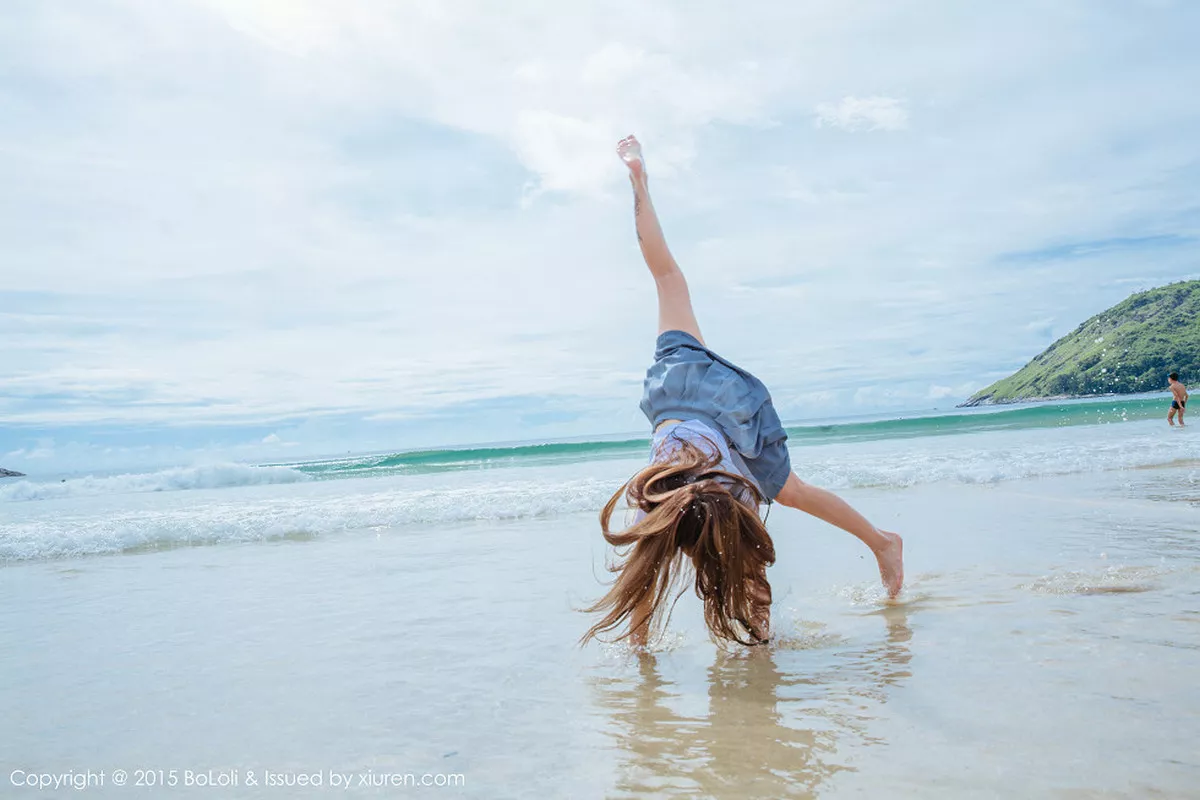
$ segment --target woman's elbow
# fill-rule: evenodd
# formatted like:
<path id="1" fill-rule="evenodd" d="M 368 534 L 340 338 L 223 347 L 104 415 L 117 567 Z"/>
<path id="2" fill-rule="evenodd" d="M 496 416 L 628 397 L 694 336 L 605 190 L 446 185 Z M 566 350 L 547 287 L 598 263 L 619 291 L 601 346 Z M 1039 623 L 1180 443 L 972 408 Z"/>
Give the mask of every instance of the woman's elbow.
<path id="1" fill-rule="evenodd" d="M 808 494 L 809 486 L 792 473 L 774 500 L 787 507 L 803 510 Z"/>

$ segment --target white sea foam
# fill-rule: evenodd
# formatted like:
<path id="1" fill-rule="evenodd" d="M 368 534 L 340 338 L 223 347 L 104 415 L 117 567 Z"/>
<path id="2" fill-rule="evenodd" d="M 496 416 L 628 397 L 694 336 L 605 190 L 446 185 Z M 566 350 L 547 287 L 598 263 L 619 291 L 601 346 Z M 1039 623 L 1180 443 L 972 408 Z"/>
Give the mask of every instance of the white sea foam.
<path id="1" fill-rule="evenodd" d="M 27 519 L 0 526 L 0 561 L 10 561 L 90 555 L 175 547 L 318 536 L 350 530 L 392 530 L 411 525 L 537 517 L 593 510 L 604 504 L 614 488 L 609 481 L 584 480 L 566 483 L 513 482 L 474 487 L 440 490 L 355 492 L 330 496 L 299 496 L 231 499 L 182 504 L 172 508 L 158 508 L 110 513 L 90 512 L 59 514 L 46 507 Z"/>
<path id="2" fill-rule="evenodd" d="M 73 479 L 60 484 L 23 481 L 0 487 L 0 501 L 42 500 L 46 502 L 8 503 L 0 514 L 0 562 L 194 545 L 328 535 L 350 530 L 394 530 L 416 525 L 542 517 L 599 510 L 640 461 L 583 461 L 563 464 L 345 480 L 315 480 L 291 467 L 255 467 L 233 464 L 175 469 L 143 474 Z M 802 479 L 838 490 L 860 487 L 900 487 L 937 482 L 986 483 L 1033 477 L 1168 465 L 1200 464 L 1200 436 L 1130 422 L 1119 434 L 1111 427 L 1032 430 L 792 448 L 793 466 Z M 226 487 L 256 487 L 233 492 Z"/>
<path id="3" fill-rule="evenodd" d="M 1169 430 L 1145 430 L 1118 437 L 1085 434 L 1096 429 L 1078 428 L 1068 430 L 1051 429 L 992 435 L 985 439 L 974 436 L 949 437 L 879 443 L 869 448 L 846 447 L 792 448 L 793 467 L 805 480 L 834 489 L 873 487 L 901 487 L 940 482 L 982 484 L 1037 477 L 1172 465 L 1200 463 L 1200 437 L 1187 432 L 1177 436 Z"/>
<path id="4" fill-rule="evenodd" d="M 154 472 L 73 478 L 56 483 L 48 483 L 25 480 L 0 486 L 0 502 L 42 500 L 95 495 L 225 488 L 239 486 L 292 483 L 310 480 L 310 476 L 289 467 L 261 467 L 232 463 L 173 468 Z"/>
<path id="5" fill-rule="evenodd" d="M 1020 587 L 1039 594 L 1060 595 L 1082 595 L 1132 593 L 1150 591 L 1156 588 L 1160 579 L 1171 572 L 1169 568 L 1161 566 L 1114 566 L 1101 570 L 1079 571 L 1064 571 L 1041 577 Z"/>

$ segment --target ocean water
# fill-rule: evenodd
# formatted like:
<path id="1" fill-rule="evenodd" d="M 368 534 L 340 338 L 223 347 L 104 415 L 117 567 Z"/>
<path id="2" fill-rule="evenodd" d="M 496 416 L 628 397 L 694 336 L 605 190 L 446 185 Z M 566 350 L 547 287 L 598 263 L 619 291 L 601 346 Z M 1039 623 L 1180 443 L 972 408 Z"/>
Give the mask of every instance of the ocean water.
<path id="1" fill-rule="evenodd" d="M 615 489 L 646 461 L 648 437 L 385 453 L 266 465 L 208 464 L 142 472 L 0 481 L 0 508 L 5 516 L 0 536 L 0 562 L 151 550 L 181 546 L 337 535 L 352 531 L 402 530 L 414 525 L 548 517 L 599 509 Z M 835 490 L 908 487 L 934 483 L 987 484 L 1023 478 L 1169 465 L 1200 459 L 1197 443 L 1188 430 L 1170 431 L 1162 422 L 1162 398 L 1134 398 L 911 416 L 904 418 L 797 425 L 788 428 L 794 466 L 804 480 Z"/>
<path id="2" fill-rule="evenodd" d="M 1162 398 L 1122 399 L 789 427 L 793 465 L 803 479 L 837 490 L 878 523 L 905 535 L 908 583 L 899 603 L 884 601 L 870 555 L 852 537 L 785 508 L 768 518 L 779 558 L 771 573 L 778 640 L 767 650 L 722 652 L 707 639 L 695 598 L 680 600 L 667 636 L 642 655 L 620 645 L 576 646 L 588 620 L 577 609 L 601 593 L 607 557 L 595 513 L 647 456 L 646 438 L 381 454 L 270 465 L 215 464 L 139 473 L 0 481 L 0 796 L 197 797 L 389 796 L 540 797 L 1196 797 L 1200 780 L 1200 435 L 1166 427 Z M 60 783 L 31 788 L 29 775 Z"/>

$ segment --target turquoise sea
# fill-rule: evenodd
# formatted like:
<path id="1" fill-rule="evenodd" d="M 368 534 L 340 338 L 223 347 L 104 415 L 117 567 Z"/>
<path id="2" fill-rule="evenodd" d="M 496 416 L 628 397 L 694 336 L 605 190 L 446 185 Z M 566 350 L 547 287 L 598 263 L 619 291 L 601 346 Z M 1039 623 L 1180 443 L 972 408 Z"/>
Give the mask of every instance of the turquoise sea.
<path id="1" fill-rule="evenodd" d="M 406 526 L 500 519 L 543 518 L 597 510 L 648 455 L 649 436 L 609 436 L 565 442 L 533 442 L 352 455 L 267 464 L 204 463 L 113 474 L 52 475 L 0 481 L 0 506 L 9 518 L 0 535 L 0 559 L 5 562 L 206 544 L 334 535 L 353 530 L 403 531 Z M 934 483 L 986 484 L 1024 478 L 1166 465 L 1198 457 L 1191 431 L 1170 431 L 1162 420 L 1164 403 L 1161 397 L 1135 397 L 801 423 L 787 426 L 795 469 L 805 480 L 832 489 L 901 488 Z"/>

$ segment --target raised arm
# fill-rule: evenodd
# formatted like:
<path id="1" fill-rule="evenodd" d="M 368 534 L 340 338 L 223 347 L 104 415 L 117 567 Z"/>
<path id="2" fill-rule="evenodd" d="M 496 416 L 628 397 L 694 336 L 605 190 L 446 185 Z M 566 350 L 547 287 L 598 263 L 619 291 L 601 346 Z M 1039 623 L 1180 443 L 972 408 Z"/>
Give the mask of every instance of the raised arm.
<path id="1" fill-rule="evenodd" d="M 629 169 L 634 196 L 635 225 L 639 244 L 644 259 L 655 281 L 659 299 L 659 333 L 669 330 L 681 330 L 691 334 L 704 343 L 692 306 L 687 282 L 668 247 L 648 190 L 648 181 L 640 144 L 633 135 L 618 142 L 617 152 Z"/>

